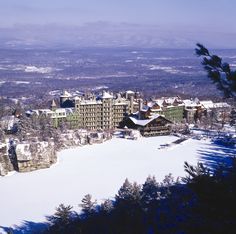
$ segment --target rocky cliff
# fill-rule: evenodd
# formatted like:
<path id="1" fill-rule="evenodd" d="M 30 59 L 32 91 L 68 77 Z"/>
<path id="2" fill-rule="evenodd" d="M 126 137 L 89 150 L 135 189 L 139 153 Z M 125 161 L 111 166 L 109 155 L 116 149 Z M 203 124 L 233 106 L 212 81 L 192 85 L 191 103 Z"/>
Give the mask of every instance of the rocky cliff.
<path id="1" fill-rule="evenodd" d="M 88 144 L 101 143 L 106 140 L 111 138 L 111 134 L 104 132 L 89 132 L 85 130 L 70 130 L 60 135 L 57 140 L 48 138 L 48 141 L 39 141 L 36 137 L 29 139 L 26 141 L 21 141 L 17 138 L 10 139 L 6 139 L 6 143 L 0 145 L 0 175 L 4 176 L 10 171 L 28 172 L 39 169 L 48 168 L 57 161 L 56 151 L 75 146 L 79 146 Z"/>
<path id="2" fill-rule="evenodd" d="M 18 169 L 19 172 L 24 172 L 31 171 L 39 169 L 47 168 L 57 161 L 56 153 L 55 149 L 54 142 L 48 142 L 42 141 L 44 142 L 39 142 L 21 143 L 16 145 L 15 150 L 16 157 L 17 161 Z"/>
<path id="3" fill-rule="evenodd" d="M 8 154 L 8 149 L 7 144 L 1 144 L 0 147 L 0 175 L 6 175 L 9 171 L 13 171 L 14 169 L 13 165 L 10 160 L 10 158 Z"/>

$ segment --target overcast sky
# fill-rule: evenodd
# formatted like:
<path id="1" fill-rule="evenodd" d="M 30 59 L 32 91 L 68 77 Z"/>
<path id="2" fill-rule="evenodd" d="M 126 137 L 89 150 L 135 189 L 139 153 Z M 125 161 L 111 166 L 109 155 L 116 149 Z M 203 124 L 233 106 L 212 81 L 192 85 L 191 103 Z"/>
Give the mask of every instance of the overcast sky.
<path id="1" fill-rule="evenodd" d="M 150 24 L 159 25 L 162 27 L 172 28 L 176 27 L 181 28 L 192 28 L 206 30 L 210 30 L 222 32 L 229 32 L 236 31 L 235 23 L 236 21 L 236 0 L 0 0 L 0 27 L 11 26 L 15 24 L 46 24 L 51 23 L 75 25 L 91 22 L 103 21 L 112 22 L 121 22 L 143 24 Z"/>

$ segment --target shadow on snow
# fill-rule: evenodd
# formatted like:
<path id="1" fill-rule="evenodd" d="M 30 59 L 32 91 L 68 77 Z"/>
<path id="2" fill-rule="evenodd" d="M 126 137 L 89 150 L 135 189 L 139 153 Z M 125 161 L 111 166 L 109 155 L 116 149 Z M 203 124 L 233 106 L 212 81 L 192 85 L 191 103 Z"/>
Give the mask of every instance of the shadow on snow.
<path id="1" fill-rule="evenodd" d="M 216 142 L 212 142 L 211 147 L 205 148 L 205 147 L 198 150 L 198 152 L 200 156 L 200 163 L 201 161 L 204 165 L 212 170 L 216 169 L 220 165 L 232 166 L 232 158 L 236 156 L 236 147 L 234 146 L 225 146 L 220 144 Z"/>
<path id="2" fill-rule="evenodd" d="M 40 223 L 29 221 L 23 221 L 23 224 L 19 226 L 10 227 L 6 227 L 0 226 L 0 230 L 1 229 L 7 233 L 18 234 L 39 234 L 46 230 L 48 228 L 48 224 L 46 223 Z"/>

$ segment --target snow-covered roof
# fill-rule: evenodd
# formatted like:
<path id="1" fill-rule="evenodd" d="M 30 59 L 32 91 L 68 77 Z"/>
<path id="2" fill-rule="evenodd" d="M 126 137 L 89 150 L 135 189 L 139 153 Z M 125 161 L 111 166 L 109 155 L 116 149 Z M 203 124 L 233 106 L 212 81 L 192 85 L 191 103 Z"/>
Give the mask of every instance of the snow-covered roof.
<path id="1" fill-rule="evenodd" d="M 100 97 L 100 98 L 105 99 L 109 99 L 113 98 L 113 96 L 107 92 L 105 90 Z"/>
<path id="2" fill-rule="evenodd" d="M 76 96 L 75 95 L 74 100 L 80 100 L 82 99 L 78 96 Z"/>
<path id="3" fill-rule="evenodd" d="M 175 97 L 168 97 L 170 98 L 166 98 L 162 101 L 170 105 L 173 104 L 176 99 Z"/>
<path id="4" fill-rule="evenodd" d="M 73 113 L 74 112 L 74 108 L 65 108 L 66 113 Z"/>
<path id="5" fill-rule="evenodd" d="M 212 108 L 214 107 L 214 103 L 210 100 L 205 100 L 207 101 L 200 101 L 200 103 L 203 107 L 207 109 Z"/>
<path id="6" fill-rule="evenodd" d="M 230 105 L 229 104 L 224 102 L 214 103 L 213 101 L 209 100 L 207 101 L 200 101 L 200 103 L 203 107 L 207 109 L 216 108 L 230 108 Z"/>
<path id="7" fill-rule="evenodd" d="M 187 100 L 183 100 L 184 105 L 187 107 L 191 107 L 200 106 L 201 104 L 195 100 L 185 99 Z"/>
<path id="8" fill-rule="evenodd" d="M 57 108 L 55 111 L 55 113 L 65 113 L 66 112 L 65 108 Z"/>
<path id="9" fill-rule="evenodd" d="M 133 117 L 129 117 L 132 122 L 137 125 L 144 126 L 145 126 L 153 120 L 154 119 L 150 119 L 140 120 Z"/>
<path id="10" fill-rule="evenodd" d="M 92 105 L 101 104 L 101 102 L 94 100 L 83 100 L 81 103 L 81 105 Z"/>
<path id="11" fill-rule="evenodd" d="M 181 98 L 177 96 L 175 97 L 164 97 L 156 99 L 154 99 L 152 100 L 158 104 L 158 105 L 162 106 L 163 104 L 163 102 L 169 105 L 172 105 L 176 100 L 178 103 L 182 103 L 183 102 Z"/>
<path id="12" fill-rule="evenodd" d="M 33 113 L 33 111 L 32 110 L 29 110 L 25 111 L 25 114 L 30 115 L 34 114 Z"/>
<path id="13" fill-rule="evenodd" d="M 50 113 L 55 113 L 51 110 L 49 109 L 36 109 L 31 111 L 33 112 L 31 113 L 36 113 L 38 115 L 41 113 L 49 114 Z"/>
<path id="14" fill-rule="evenodd" d="M 134 91 L 129 90 L 125 92 L 128 94 L 134 94 Z"/>
<path id="15" fill-rule="evenodd" d="M 146 126 L 147 124 L 160 117 L 164 118 L 164 117 L 158 114 L 155 114 L 157 115 L 153 115 L 150 119 L 145 119 L 143 120 L 137 119 L 134 117 L 129 117 L 130 120 L 135 124 L 141 126 Z"/>
<path id="16" fill-rule="evenodd" d="M 53 113 L 53 111 L 49 109 L 39 109 L 38 111 L 41 112 L 48 114 L 48 113 Z M 36 111 L 37 111 L 37 110 Z"/>
<path id="17" fill-rule="evenodd" d="M 222 102 L 218 102 L 220 103 L 214 103 L 214 108 L 230 108 L 231 107 L 228 103 Z"/>
<path id="18" fill-rule="evenodd" d="M 121 102 L 115 102 L 114 106 L 115 105 L 127 105 L 127 102 L 123 102 L 125 101 Z"/>
<path id="19" fill-rule="evenodd" d="M 68 91 L 64 90 L 63 95 L 62 93 L 61 97 L 71 97 L 72 96 Z"/>

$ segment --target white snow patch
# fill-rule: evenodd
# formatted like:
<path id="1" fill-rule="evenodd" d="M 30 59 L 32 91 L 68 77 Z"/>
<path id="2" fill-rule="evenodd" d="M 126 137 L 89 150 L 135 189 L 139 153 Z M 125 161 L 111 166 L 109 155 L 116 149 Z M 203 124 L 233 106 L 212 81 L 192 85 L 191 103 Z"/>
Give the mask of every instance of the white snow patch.
<path id="1" fill-rule="evenodd" d="M 42 67 L 30 66 L 26 66 L 25 68 L 25 72 L 26 72 L 42 73 L 43 74 L 52 72 L 52 68 L 50 67 Z"/>
<path id="2" fill-rule="evenodd" d="M 169 57 L 157 57 L 154 59 L 159 60 L 175 60 L 177 58 Z"/>
<path id="3" fill-rule="evenodd" d="M 13 81 L 13 83 L 18 84 L 30 84 L 30 82 L 26 81 Z"/>
<path id="4" fill-rule="evenodd" d="M 105 89 L 108 89 L 108 86 L 103 85 L 101 86 L 97 86 L 91 89 L 93 91 Z"/>
<path id="5" fill-rule="evenodd" d="M 150 70 L 162 70 L 169 73 L 174 74 L 180 73 L 180 71 L 176 69 L 172 68 L 174 67 L 166 66 L 154 65 L 150 65 L 148 66 Z"/>

